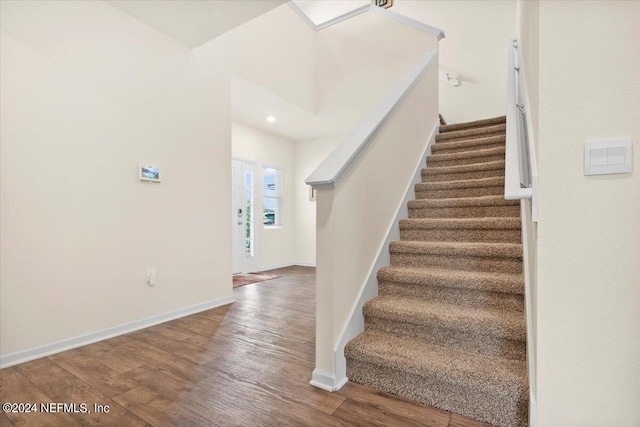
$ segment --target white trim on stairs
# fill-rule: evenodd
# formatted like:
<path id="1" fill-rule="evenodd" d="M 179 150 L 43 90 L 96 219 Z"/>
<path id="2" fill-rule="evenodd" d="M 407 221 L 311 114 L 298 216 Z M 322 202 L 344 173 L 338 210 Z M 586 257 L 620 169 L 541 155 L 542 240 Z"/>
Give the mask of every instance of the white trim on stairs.
<path id="1" fill-rule="evenodd" d="M 235 297 L 231 295 L 226 297 L 197 304 L 142 319 L 103 329 L 91 332 L 74 337 L 28 349 L 2 355 L 0 355 L 0 368 L 5 368 L 79 347 L 87 345 L 145 328 L 179 318 L 235 302 Z"/>
<path id="2" fill-rule="evenodd" d="M 397 208 L 395 217 L 388 229 L 386 238 L 379 249 L 378 256 L 370 268 L 367 280 L 361 289 L 358 297 L 351 309 L 348 321 L 341 332 L 338 343 L 334 349 L 334 373 L 332 387 L 336 390 L 340 389 L 348 380 L 346 373 L 346 359 L 344 353 L 346 344 L 364 330 L 364 318 L 362 311 L 363 304 L 377 295 L 378 290 L 377 271 L 382 267 L 390 264 L 389 243 L 400 239 L 399 220 L 408 217 L 408 201 L 415 199 L 415 184 L 421 182 L 421 170 L 426 168 L 426 158 L 430 153 L 431 148 L 439 129 L 439 121 L 435 126 L 423 153 L 416 166 L 413 178 L 406 189 L 404 197 Z"/>
<path id="3" fill-rule="evenodd" d="M 331 392 L 339 390 L 348 380 L 345 376 L 341 381 L 337 381 L 335 376 L 325 371 L 315 368 L 312 374 L 312 378 L 309 384 L 315 387 Z"/>
<path id="4" fill-rule="evenodd" d="M 529 427 L 536 427 L 536 420 L 535 416 L 537 391 L 536 374 L 537 367 L 536 356 L 537 349 L 535 337 L 533 305 L 533 294 L 532 289 L 535 285 L 536 278 L 535 273 L 537 251 L 536 230 L 534 222 L 532 220 L 532 201 L 525 199 L 520 200 L 522 244 L 523 250 L 523 262 L 525 286 L 525 308 L 527 337 L 526 342 L 527 364 L 529 382 L 530 406 L 529 419 Z"/>
<path id="5" fill-rule="evenodd" d="M 537 405 L 535 396 L 531 396 L 530 400 L 529 411 L 529 427 L 537 427 Z"/>

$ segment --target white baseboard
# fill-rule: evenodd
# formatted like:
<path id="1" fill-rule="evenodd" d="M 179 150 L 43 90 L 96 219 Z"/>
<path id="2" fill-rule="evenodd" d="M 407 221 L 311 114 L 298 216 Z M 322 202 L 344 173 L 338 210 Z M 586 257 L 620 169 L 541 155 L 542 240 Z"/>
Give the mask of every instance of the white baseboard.
<path id="1" fill-rule="evenodd" d="M 294 265 L 295 264 L 291 262 L 287 262 L 289 263 L 276 264 L 268 266 L 262 267 L 260 267 L 260 271 L 267 271 L 281 268 L 290 267 Z"/>
<path id="2" fill-rule="evenodd" d="M 315 263 L 311 263 L 299 261 L 294 261 L 296 262 L 291 262 L 287 263 L 279 264 L 263 267 L 260 268 L 260 271 L 266 271 L 283 268 L 295 266 L 313 267 L 317 267 Z"/>
<path id="3" fill-rule="evenodd" d="M 416 166 L 413 178 L 406 189 L 404 197 L 397 209 L 396 215 L 389 227 L 386 238 L 379 250 L 378 256 L 370 269 L 368 278 L 363 286 L 357 299 L 352 308 L 347 322 L 341 332 L 340 337 L 334 349 L 334 362 L 335 382 L 342 387 L 348 380 L 346 373 L 346 359 L 344 353 L 346 344 L 364 330 L 364 317 L 362 313 L 362 308 L 365 303 L 377 295 L 378 291 L 377 271 L 382 267 L 390 264 L 389 243 L 400 239 L 399 220 L 408 217 L 408 201 L 415 198 L 415 184 L 421 181 L 421 170 L 426 167 L 426 158 L 430 153 L 431 147 L 439 130 L 439 121 L 437 121 L 422 155 Z"/>
<path id="4" fill-rule="evenodd" d="M 348 380 L 346 376 L 338 381 L 334 375 L 322 370 L 314 369 L 312 376 L 312 380 L 310 381 L 310 385 L 331 392 L 336 391 L 343 387 Z"/>
<path id="5" fill-rule="evenodd" d="M 127 323 L 95 331 L 74 337 L 28 349 L 2 355 L 0 355 L 0 369 L 26 362 L 97 342 L 179 318 L 235 302 L 234 295 L 201 303 Z"/>
<path id="6" fill-rule="evenodd" d="M 296 266 L 311 267 L 316 267 L 316 262 L 312 263 L 300 261 L 297 261 L 292 264 Z"/>

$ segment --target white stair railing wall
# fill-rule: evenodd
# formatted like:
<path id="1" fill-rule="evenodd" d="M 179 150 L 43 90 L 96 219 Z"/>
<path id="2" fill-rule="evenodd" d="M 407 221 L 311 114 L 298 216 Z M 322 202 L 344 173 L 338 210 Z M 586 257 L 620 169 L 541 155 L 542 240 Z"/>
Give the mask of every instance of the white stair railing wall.
<path id="1" fill-rule="evenodd" d="M 388 241 L 399 239 L 399 231 L 396 224 L 398 215 L 406 204 L 406 193 L 413 190 L 416 177 L 424 164 L 429 144 L 433 139 L 439 125 L 438 108 L 438 71 L 437 50 L 425 53 L 410 71 L 391 89 L 387 95 L 319 166 L 305 182 L 317 189 L 316 204 L 317 215 L 316 236 L 317 245 L 316 296 L 316 364 L 311 384 L 329 391 L 337 390 L 347 382 L 344 345 L 364 329 L 362 304 L 377 294 L 376 270 L 388 263 Z"/>

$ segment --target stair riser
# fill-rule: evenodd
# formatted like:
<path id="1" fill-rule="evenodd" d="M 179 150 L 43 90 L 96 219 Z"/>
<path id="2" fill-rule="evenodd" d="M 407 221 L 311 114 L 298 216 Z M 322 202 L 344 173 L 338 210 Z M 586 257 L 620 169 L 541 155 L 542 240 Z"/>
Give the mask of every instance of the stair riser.
<path id="1" fill-rule="evenodd" d="M 505 130 L 482 129 L 482 133 L 477 133 L 466 135 L 453 135 L 453 132 L 449 133 L 438 134 L 436 137 L 436 143 L 450 143 L 472 141 L 485 138 L 504 137 L 505 135 Z M 475 130 L 472 132 L 476 132 L 480 130 Z"/>
<path id="2" fill-rule="evenodd" d="M 472 157 L 457 159 L 447 160 L 437 159 L 430 155 L 427 159 L 427 166 L 440 167 L 456 166 L 473 164 L 489 162 L 494 161 L 504 161 L 505 159 L 504 154 L 495 154 L 497 155 L 492 155 L 480 157 Z"/>
<path id="3" fill-rule="evenodd" d="M 479 187 L 467 188 L 461 188 L 437 190 L 422 190 L 418 183 L 415 193 L 415 198 L 418 199 L 439 198 L 437 199 L 448 198 L 473 197 L 476 196 L 499 195 L 504 193 L 504 186 Z"/>
<path id="4" fill-rule="evenodd" d="M 474 353 L 514 360 L 526 361 L 526 344 L 521 341 L 496 337 L 479 333 L 472 333 L 430 325 L 421 325 L 384 319 L 365 315 L 365 329 L 387 333 L 395 337 L 415 340 L 423 343 L 437 345 Z"/>
<path id="5" fill-rule="evenodd" d="M 485 149 L 502 147 L 506 146 L 504 142 L 493 142 L 482 144 L 470 144 L 462 147 L 458 147 L 454 145 L 449 146 L 452 143 L 442 142 L 435 144 L 432 148 L 432 154 L 436 154 L 455 153 L 472 151 L 480 149 Z"/>
<path id="6" fill-rule="evenodd" d="M 391 393 L 401 397 L 460 414 L 478 420 L 505 427 L 526 427 L 528 423 L 528 404 L 529 400 L 528 391 L 524 389 L 519 395 L 496 393 L 490 393 L 485 390 L 435 379 L 427 375 L 408 374 L 402 371 L 386 367 L 382 368 L 374 364 L 361 361 L 347 357 L 347 375 L 350 380 L 384 392 Z"/>
<path id="7" fill-rule="evenodd" d="M 426 241 L 440 241 L 463 242 L 492 242 L 515 243 L 521 243 L 521 229 L 490 229 L 486 230 L 482 229 L 400 229 L 401 240 Z"/>
<path id="8" fill-rule="evenodd" d="M 492 308 L 497 309 L 524 312 L 524 298 L 522 294 L 516 294 L 500 292 L 465 289 L 461 288 L 444 287 L 435 280 L 430 284 L 421 284 L 390 282 L 380 282 L 378 294 L 382 296 L 394 296 L 420 299 L 464 306 L 472 308 Z"/>
<path id="9" fill-rule="evenodd" d="M 403 267 L 435 267 L 455 269 L 467 271 L 497 272 L 512 273 L 522 273 L 522 258 L 516 258 L 479 257 L 461 256 L 444 256 L 428 254 L 420 254 L 393 252 L 391 254 L 391 265 Z"/>
<path id="10" fill-rule="evenodd" d="M 484 336 L 519 341 L 524 343 L 526 338 L 526 328 L 524 312 L 503 313 L 509 318 L 504 320 L 496 313 L 488 317 L 484 316 L 476 317 L 472 316 L 464 317 L 449 316 L 440 312 L 435 313 L 428 310 L 424 311 L 417 309 L 406 311 L 404 303 L 411 305 L 410 301 L 397 300 L 390 302 L 382 297 L 379 297 L 370 301 L 363 306 L 363 315 L 367 318 L 378 318 L 385 319 L 390 322 L 414 324 L 418 327 L 440 328 L 475 335 L 481 335 L 477 340 L 482 340 Z"/>
<path id="11" fill-rule="evenodd" d="M 448 139 L 447 136 L 451 136 L 452 132 L 446 134 L 437 134 L 440 136 L 440 140 L 436 144 L 440 145 L 453 143 L 454 144 L 471 144 L 489 140 L 493 142 L 500 142 L 505 143 L 506 139 L 506 132 L 499 132 L 493 130 L 487 134 L 472 135 L 461 140 L 460 141 L 456 141 L 457 138 L 452 138 Z M 484 127 L 475 129 L 474 131 L 481 129 L 483 132 L 488 131 L 488 127 Z"/>
<path id="12" fill-rule="evenodd" d="M 492 217 L 520 217 L 520 206 L 474 206 L 464 207 L 426 208 L 409 208 L 409 218 L 454 218 L 452 217 L 463 218 Z"/>
<path id="13" fill-rule="evenodd" d="M 506 124 L 502 124 L 500 125 L 490 126 L 464 130 L 440 133 L 436 135 L 436 142 L 445 141 L 451 141 L 468 139 L 475 138 L 479 136 L 486 137 L 491 136 L 504 135 L 506 132 Z"/>
<path id="14" fill-rule="evenodd" d="M 475 179 L 493 177 L 499 177 L 504 176 L 504 169 L 496 169 L 492 170 L 488 170 L 469 172 L 458 173 L 436 174 L 422 173 L 422 182 L 451 181 L 460 180 Z"/>

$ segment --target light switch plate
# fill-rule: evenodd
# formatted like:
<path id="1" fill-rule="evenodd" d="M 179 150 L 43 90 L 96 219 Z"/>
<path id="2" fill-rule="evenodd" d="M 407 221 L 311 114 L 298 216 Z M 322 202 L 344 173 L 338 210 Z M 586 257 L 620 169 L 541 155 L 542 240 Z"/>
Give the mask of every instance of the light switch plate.
<path id="1" fill-rule="evenodd" d="M 612 174 L 627 173 L 631 172 L 631 138 L 624 138 L 624 139 L 589 141 L 585 142 L 584 155 L 584 175 L 593 175 Z"/>

